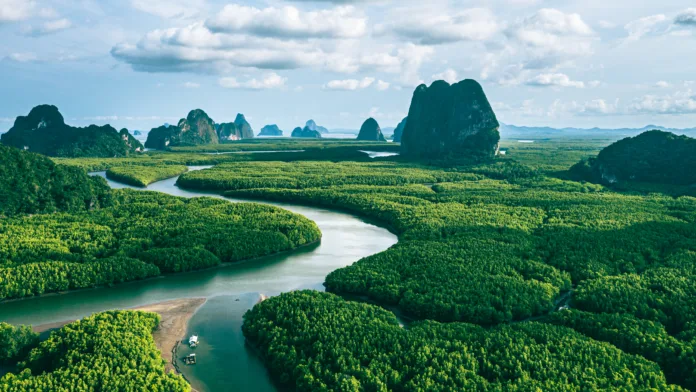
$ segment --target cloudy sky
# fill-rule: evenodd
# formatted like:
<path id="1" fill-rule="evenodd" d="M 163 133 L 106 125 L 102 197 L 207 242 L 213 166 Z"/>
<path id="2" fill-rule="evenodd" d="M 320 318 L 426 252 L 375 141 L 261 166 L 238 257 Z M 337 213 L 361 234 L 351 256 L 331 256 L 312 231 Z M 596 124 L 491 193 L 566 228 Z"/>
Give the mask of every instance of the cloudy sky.
<path id="1" fill-rule="evenodd" d="M 481 82 L 501 121 L 518 125 L 637 127 L 650 124 L 678 127 L 696 127 L 696 9 L 692 0 L 649 1 L 645 0 L 415 0 L 240 0 L 236 2 L 212 0 L 0 0 L 0 85 L 0 130 L 7 130 L 15 117 L 42 103 L 56 104 L 71 124 L 107 123 L 132 129 L 145 129 L 183 117 L 190 109 L 203 108 L 218 122 L 232 121 L 238 112 L 244 113 L 256 129 L 273 122 L 288 130 L 311 118 L 330 128 L 357 128 L 370 115 L 384 127 L 394 126 L 406 115 L 414 87 L 440 78 L 452 82 L 471 77 Z"/>

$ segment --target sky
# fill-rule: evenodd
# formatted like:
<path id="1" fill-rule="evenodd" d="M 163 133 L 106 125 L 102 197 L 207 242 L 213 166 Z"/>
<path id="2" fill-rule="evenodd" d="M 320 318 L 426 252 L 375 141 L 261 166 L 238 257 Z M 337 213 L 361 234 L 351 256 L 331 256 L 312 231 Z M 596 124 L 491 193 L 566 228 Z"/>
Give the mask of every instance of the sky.
<path id="1" fill-rule="evenodd" d="M 325 127 L 357 129 L 367 117 L 375 117 L 382 127 L 394 127 L 407 114 L 414 87 L 440 79 L 454 82 L 468 78 L 480 81 L 500 121 L 514 125 L 568 127 L 640 127 L 650 124 L 679 128 L 696 127 L 696 9 L 692 0 L 651 1 L 647 0 L 295 0 L 235 1 L 199 0 L 0 0 L 0 132 L 9 129 L 17 115 L 26 115 L 36 104 L 56 104 L 70 125 L 104 124 L 146 130 L 164 123 L 175 123 L 193 109 L 202 108 L 217 122 L 233 121 L 237 113 L 244 113 L 256 130 L 267 124 L 276 124 L 288 131 L 312 118 Z"/>

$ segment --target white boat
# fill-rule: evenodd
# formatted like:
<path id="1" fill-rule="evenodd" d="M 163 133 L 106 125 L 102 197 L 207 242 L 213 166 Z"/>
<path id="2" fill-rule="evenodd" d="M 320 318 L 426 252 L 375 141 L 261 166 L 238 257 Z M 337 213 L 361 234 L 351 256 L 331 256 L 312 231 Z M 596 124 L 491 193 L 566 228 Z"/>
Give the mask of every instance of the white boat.
<path id="1" fill-rule="evenodd" d="M 189 339 L 189 345 L 192 349 L 193 348 L 197 347 L 198 343 L 198 336 L 196 335 L 192 335 Z"/>

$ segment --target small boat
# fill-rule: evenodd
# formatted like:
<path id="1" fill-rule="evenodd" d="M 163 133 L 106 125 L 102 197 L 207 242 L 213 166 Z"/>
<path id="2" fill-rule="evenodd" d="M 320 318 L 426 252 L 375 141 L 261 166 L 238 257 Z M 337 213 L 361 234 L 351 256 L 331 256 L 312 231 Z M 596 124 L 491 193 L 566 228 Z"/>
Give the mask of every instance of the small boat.
<path id="1" fill-rule="evenodd" d="M 184 364 L 188 365 L 192 365 L 196 364 L 196 354 L 189 354 L 189 355 L 183 358 L 183 360 Z"/>
<path id="2" fill-rule="evenodd" d="M 192 335 L 189 339 L 189 345 L 192 349 L 193 348 L 197 347 L 199 342 L 198 340 L 198 336 L 196 335 Z"/>

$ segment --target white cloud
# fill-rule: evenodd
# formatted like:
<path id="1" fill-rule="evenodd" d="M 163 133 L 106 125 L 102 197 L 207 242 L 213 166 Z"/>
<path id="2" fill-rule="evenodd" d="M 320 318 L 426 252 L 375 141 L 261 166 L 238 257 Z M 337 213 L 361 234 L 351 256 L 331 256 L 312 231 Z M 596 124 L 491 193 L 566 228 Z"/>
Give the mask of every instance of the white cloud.
<path id="1" fill-rule="evenodd" d="M 199 83 L 191 82 L 184 82 L 182 86 L 186 88 L 190 88 L 193 89 L 201 87 Z"/>
<path id="2" fill-rule="evenodd" d="M 574 60 L 592 55 L 594 51 L 593 44 L 598 39 L 595 33 L 584 21 L 579 14 L 567 13 L 554 9 L 541 9 L 532 15 L 518 20 L 510 25 L 504 32 L 505 40 L 489 45 L 488 52 L 481 57 L 482 66 L 480 75 L 482 79 L 490 79 L 502 85 L 517 85 L 530 79 L 533 74 L 544 73 L 557 73 L 563 67 L 572 65 Z"/>
<path id="3" fill-rule="evenodd" d="M 666 88 L 670 87 L 670 84 L 668 82 L 664 81 L 658 81 L 655 85 L 655 87 L 662 88 Z"/>
<path id="4" fill-rule="evenodd" d="M 594 80 L 587 83 L 590 87 L 594 88 L 602 86 L 602 82 L 598 80 Z"/>
<path id="5" fill-rule="evenodd" d="M 198 17 L 201 10 L 206 8 L 206 0 L 130 0 L 131 6 L 138 10 L 166 19 L 188 19 Z"/>
<path id="6" fill-rule="evenodd" d="M 45 35 L 56 33 L 67 29 L 73 26 L 72 25 L 71 21 L 65 18 L 61 18 L 63 19 L 59 19 L 45 22 L 40 25 L 36 26 L 28 26 L 23 29 L 23 34 L 29 36 L 35 37 Z"/>
<path id="7" fill-rule="evenodd" d="M 684 10 L 677 15 L 674 21 L 674 23 L 678 25 L 689 26 L 696 26 L 696 8 L 689 8 Z"/>
<path id="8" fill-rule="evenodd" d="M 385 91 L 389 89 L 390 85 L 391 84 L 387 82 L 382 80 L 378 80 L 376 86 L 377 90 L 381 91 Z"/>
<path id="9" fill-rule="evenodd" d="M 555 73 L 551 74 L 540 74 L 528 80 L 526 84 L 531 86 L 548 87 L 568 87 L 583 88 L 585 87 L 585 83 L 581 81 L 575 81 L 571 80 L 569 76 L 565 74 L 561 73 Z"/>
<path id="10" fill-rule="evenodd" d="M 288 79 L 275 73 L 268 73 L 261 79 L 252 78 L 244 82 L 239 82 L 235 77 L 227 77 L 219 79 L 219 85 L 225 88 L 234 89 L 259 90 L 275 89 L 284 87 Z"/>
<path id="11" fill-rule="evenodd" d="M 659 26 L 664 25 L 668 18 L 663 14 L 658 14 L 641 18 L 624 25 L 624 29 L 628 32 L 627 42 L 636 41 L 647 35 L 652 35 L 664 30 Z"/>
<path id="12" fill-rule="evenodd" d="M 39 60 L 37 55 L 35 53 L 27 52 L 18 52 L 16 53 L 12 53 L 6 57 L 6 59 L 17 62 L 23 62 L 21 63 L 31 62 L 35 62 Z"/>
<path id="13" fill-rule="evenodd" d="M 358 38 L 364 36 L 367 30 L 367 19 L 352 6 L 345 6 L 332 9 L 306 12 L 291 6 L 287 6 L 280 8 L 270 7 L 263 9 L 235 4 L 230 4 L 225 6 L 221 12 L 206 22 L 206 26 L 213 32 L 242 33 L 263 37 L 272 37 L 284 39 L 299 38 Z"/>
<path id="14" fill-rule="evenodd" d="M 617 27 L 617 25 L 613 22 L 605 20 L 600 20 L 598 23 L 599 27 L 603 29 L 612 29 Z"/>
<path id="15" fill-rule="evenodd" d="M 331 90 L 341 90 L 352 91 L 360 89 L 364 89 L 369 87 L 375 82 L 375 78 L 370 77 L 366 77 L 361 80 L 354 79 L 338 80 L 332 80 L 325 84 L 324 88 Z"/>
<path id="16" fill-rule="evenodd" d="M 113 47 L 111 53 L 113 57 L 131 65 L 134 70 L 148 72 L 190 72 L 223 74 L 232 72 L 241 67 L 274 70 L 309 68 L 343 73 L 370 72 L 375 71 L 401 74 L 412 82 L 417 76 L 420 66 L 433 51 L 430 47 L 420 47 L 410 44 L 399 46 L 369 43 L 362 41 L 333 39 L 328 41 L 312 39 L 294 39 L 290 40 L 244 34 L 231 34 L 211 31 L 202 23 L 195 23 L 184 27 L 153 30 L 142 37 L 137 44 L 122 43 Z"/>
<path id="17" fill-rule="evenodd" d="M 25 20 L 32 16 L 32 13 L 36 7 L 35 1 L 25 0 L 0 0 L 0 23 L 5 22 L 16 22 Z"/>
<path id="18" fill-rule="evenodd" d="M 453 69 L 450 68 L 440 73 L 432 75 L 432 79 L 435 80 L 443 80 L 451 84 L 453 84 L 459 81 L 459 80 L 457 72 Z"/>
<path id="19" fill-rule="evenodd" d="M 378 34 L 392 33 L 402 39 L 424 45 L 433 45 L 464 41 L 480 41 L 487 40 L 499 31 L 501 27 L 496 18 L 490 10 L 483 8 L 472 8 L 450 13 L 448 11 L 437 13 L 430 11 L 416 11 L 407 8 L 403 13 L 390 17 L 394 22 L 378 25 L 375 29 Z"/>
<path id="20" fill-rule="evenodd" d="M 637 99 L 629 106 L 629 110 L 633 113 L 652 114 L 667 114 L 671 115 L 692 114 L 696 114 L 696 95 L 690 88 L 689 90 L 674 93 L 674 94 L 660 96 L 656 95 L 647 95 Z"/>

